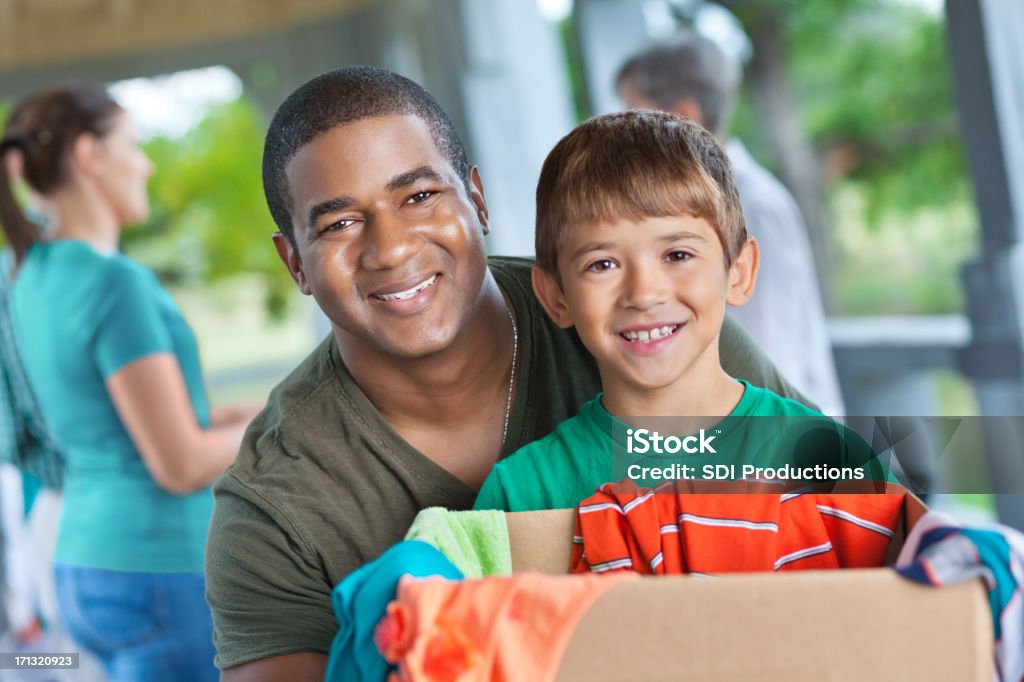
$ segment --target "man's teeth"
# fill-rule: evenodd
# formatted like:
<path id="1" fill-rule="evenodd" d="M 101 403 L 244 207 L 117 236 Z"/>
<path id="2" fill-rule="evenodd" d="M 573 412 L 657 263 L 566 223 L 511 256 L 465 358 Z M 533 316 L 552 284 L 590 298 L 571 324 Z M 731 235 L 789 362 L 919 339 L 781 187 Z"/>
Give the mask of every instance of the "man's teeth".
<path id="1" fill-rule="evenodd" d="M 408 290 L 391 294 L 378 294 L 374 296 L 382 301 L 405 300 L 412 298 L 421 291 L 434 283 L 438 276 L 435 274 L 427 280 Z"/>
<path id="2" fill-rule="evenodd" d="M 669 336 L 677 330 L 680 325 L 670 325 L 645 331 L 632 331 L 622 332 L 621 335 L 628 340 L 646 344 Z"/>

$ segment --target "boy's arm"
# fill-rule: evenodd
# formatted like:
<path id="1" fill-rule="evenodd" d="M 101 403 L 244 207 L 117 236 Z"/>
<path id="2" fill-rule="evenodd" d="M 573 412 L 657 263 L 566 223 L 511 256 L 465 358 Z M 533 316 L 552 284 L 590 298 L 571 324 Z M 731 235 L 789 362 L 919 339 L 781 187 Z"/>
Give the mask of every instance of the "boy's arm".
<path id="1" fill-rule="evenodd" d="M 726 315 L 722 327 L 719 340 L 720 363 L 727 374 L 735 378 L 745 380 L 756 386 L 767 389 L 781 396 L 792 399 L 817 411 L 817 407 L 790 384 L 778 371 L 774 365 L 746 332 L 740 324 Z"/>

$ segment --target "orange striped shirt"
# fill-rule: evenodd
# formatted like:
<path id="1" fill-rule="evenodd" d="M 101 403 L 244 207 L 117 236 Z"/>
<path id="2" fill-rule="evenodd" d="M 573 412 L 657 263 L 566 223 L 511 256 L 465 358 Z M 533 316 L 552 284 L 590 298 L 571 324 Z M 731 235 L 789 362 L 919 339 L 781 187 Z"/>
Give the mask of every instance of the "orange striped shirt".
<path id="1" fill-rule="evenodd" d="M 619 484 L 605 484 L 578 506 L 571 567 L 572 573 L 629 570 L 645 574 L 718 573 L 878 567 L 883 565 L 888 547 L 901 518 L 905 494 L 699 494 L 677 493 L 668 485 L 650 490 Z"/>

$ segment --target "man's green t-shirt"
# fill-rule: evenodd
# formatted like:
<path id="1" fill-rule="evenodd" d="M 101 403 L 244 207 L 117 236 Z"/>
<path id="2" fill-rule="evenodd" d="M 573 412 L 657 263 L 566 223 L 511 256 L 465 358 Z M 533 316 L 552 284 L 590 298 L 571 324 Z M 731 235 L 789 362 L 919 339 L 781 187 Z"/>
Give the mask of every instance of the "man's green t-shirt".
<path id="1" fill-rule="evenodd" d="M 764 477 L 766 469 L 778 470 L 787 464 L 804 470 L 818 464 L 853 476 L 856 469 L 861 469 L 866 480 L 876 480 L 875 460 L 869 446 L 859 436 L 842 425 L 796 401 L 746 383 L 743 396 L 731 413 L 705 435 L 713 451 L 654 455 L 628 454 L 627 425 L 606 411 L 599 396 L 583 406 L 578 415 L 562 423 L 551 434 L 524 447 L 495 465 L 482 487 L 474 508 L 514 511 L 573 508 L 592 495 L 601 484 L 631 478 L 638 486 L 652 487 L 669 480 L 650 472 L 652 468 L 676 476 L 682 466 L 690 466 L 688 480 L 740 480 L 745 464 L 758 467 L 745 478 Z M 704 474 L 704 466 L 723 467 Z"/>
<path id="2" fill-rule="evenodd" d="M 249 427 L 238 458 L 214 486 L 216 504 L 206 550 L 207 597 L 213 614 L 219 667 L 228 668 L 261 658 L 300 652 L 328 652 L 337 627 L 330 600 L 331 589 L 348 574 L 402 538 L 419 510 L 434 505 L 456 510 L 470 509 L 478 493 L 404 441 L 389 425 L 351 377 L 332 337 L 328 338 L 272 392 L 266 408 Z M 503 457 L 552 432 L 558 424 L 575 415 L 601 388 L 595 363 L 574 332 L 554 326 L 536 301 L 530 285 L 531 259 L 491 258 L 489 267 L 514 308 L 520 332 L 520 370 Z M 720 336 L 720 356 L 726 372 L 782 394 L 800 398 L 735 322 L 727 321 Z M 464 448 L 471 457 L 473 444 L 452 442 L 452 448 Z"/>

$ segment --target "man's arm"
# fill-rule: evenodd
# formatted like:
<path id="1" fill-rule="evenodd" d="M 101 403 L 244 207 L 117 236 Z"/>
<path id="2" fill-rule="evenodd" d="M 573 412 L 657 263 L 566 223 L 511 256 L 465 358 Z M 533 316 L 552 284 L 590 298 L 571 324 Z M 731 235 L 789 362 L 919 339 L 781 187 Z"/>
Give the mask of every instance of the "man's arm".
<path id="1" fill-rule="evenodd" d="M 322 679 L 324 666 L 337 625 L 332 609 L 330 581 L 321 562 L 306 540 L 284 512 L 235 478 L 229 470 L 215 485 L 216 505 L 206 545 L 206 595 L 214 621 L 217 664 L 225 673 L 225 679 L 307 679 Z"/>
<path id="2" fill-rule="evenodd" d="M 745 380 L 752 384 L 769 390 L 781 396 L 795 400 L 810 408 L 817 410 L 817 406 L 798 391 L 781 375 L 769 359 L 739 324 L 726 315 L 719 338 L 720 362 L 726 373 L 735 378 Z"/>
<path id="3" fill-rule="evenodd" d="M 328 657 L 318 653 L 299 653 L 258 660 L 222 671 L 221 682 L 276 682 L 281 679 L 297 682 L 321 682 L 324 678 Z"/>

